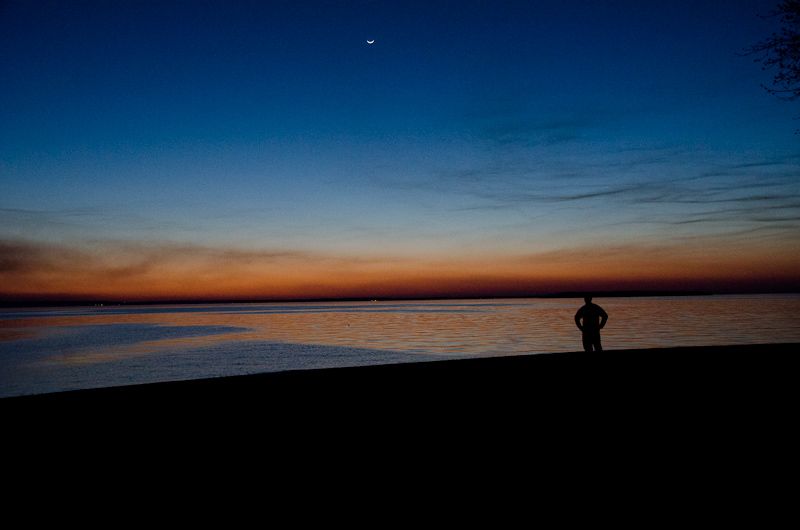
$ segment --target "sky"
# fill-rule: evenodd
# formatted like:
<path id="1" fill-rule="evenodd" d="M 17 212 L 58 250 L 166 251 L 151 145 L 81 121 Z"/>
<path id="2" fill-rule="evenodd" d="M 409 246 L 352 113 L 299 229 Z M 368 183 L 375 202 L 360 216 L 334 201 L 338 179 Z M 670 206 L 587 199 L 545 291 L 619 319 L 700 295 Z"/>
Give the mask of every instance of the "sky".
<path id="1" fill-rule="evenodd" d="M 581 290 L 648 290 L 779 291 L 800 289 L 800 103 L 779 100 L 764 90 L 772 75 L 741 52 L 777 29 L 773 1 L 592 1 L 460 2 L 162 1 L 0 1 L 0 300 L 187 300 L 505 296 Z"/>

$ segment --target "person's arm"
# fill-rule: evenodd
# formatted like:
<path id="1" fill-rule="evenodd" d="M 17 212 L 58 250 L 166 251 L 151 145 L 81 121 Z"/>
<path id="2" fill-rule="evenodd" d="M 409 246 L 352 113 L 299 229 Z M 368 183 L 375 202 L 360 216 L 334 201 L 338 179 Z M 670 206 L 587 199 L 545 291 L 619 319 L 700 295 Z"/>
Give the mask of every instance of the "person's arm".
<path id="1" fill-rule="evenodd" d="M 577 313 L 575 315 L 574 319 L 577 326 L 581 331 L 583 331 L 583 327 L 581 322 L 582 314 L 582 309 L 579 309 Z"/>
<path id="2" fill-rule="evenodd" d="M 607 314 L 603 309 L 598 307 L 600 311 L 601 321 L 598 328 L 602 329 L 605 325 L 608 319 L 608 315 Z"/>

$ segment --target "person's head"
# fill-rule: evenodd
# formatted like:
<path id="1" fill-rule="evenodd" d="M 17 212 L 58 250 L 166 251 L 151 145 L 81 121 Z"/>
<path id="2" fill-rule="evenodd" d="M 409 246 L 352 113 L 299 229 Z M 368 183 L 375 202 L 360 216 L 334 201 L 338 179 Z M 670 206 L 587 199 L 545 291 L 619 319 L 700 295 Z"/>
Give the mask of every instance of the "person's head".
<path id="1" fill-rule="evenodd" d="M 592 296 L 585 296 L 584 299 L 585 303 L 587 303 L 587 304 L 592 302 Z"/>

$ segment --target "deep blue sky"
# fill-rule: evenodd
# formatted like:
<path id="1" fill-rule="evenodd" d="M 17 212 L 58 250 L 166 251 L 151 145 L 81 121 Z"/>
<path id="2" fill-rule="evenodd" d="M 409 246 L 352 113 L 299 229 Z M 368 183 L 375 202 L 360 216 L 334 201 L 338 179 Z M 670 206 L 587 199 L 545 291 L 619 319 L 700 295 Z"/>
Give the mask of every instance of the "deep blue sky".
<path id="1" fill-rule="evenodd" d="M 771 78 L 739 51 L 770 34 L 777 21 L 758 18 L 775 7 L 773 1 L 283 2 L 30 2 L 0 2 L 0 239 L 17 242 L 112 246 L 127 242 L 310 252 L 342 257 L 368 254 L 400 258 L 529 255 L 610 245 L 628 249 L 701 242 L 704 247 L 765 257 L 776 248 L 797 250 L 800 201 L 797 105 L 776 100 L 758 86 Z"/>

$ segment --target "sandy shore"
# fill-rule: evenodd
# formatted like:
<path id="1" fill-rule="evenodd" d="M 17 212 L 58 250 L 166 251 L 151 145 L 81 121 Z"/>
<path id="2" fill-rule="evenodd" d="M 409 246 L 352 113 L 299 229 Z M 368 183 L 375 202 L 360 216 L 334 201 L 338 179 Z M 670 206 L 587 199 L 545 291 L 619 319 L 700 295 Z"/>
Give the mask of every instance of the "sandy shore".
<path id="1" fill-rule="evenodd" d="M 322 475 L 339 480 L 359 469 L 393 478 L 409 472 L 427 484 L 428 476 L 451 476 L 468 485 L 477 471 L 520 473 L 528 481 L 548 476 L 572 483 L 582 474 L 601 478 L 598 491 L 609 486 L 608 477 L 629 476 L 634 484 L 662 483 L 663 477 L 672 477 L 703 495 L 709 479 L 721 488 L 770 484 L 763 473 L 785 469 L 794 459 L 799 438 L 795 433 L 796 404 L 800 402 L 798 344 L 610 351 L 599 354 L 565 353 L 288 372 L 86 390 L 0 399 L 5 441 L 16 447 L 9 455 L 33 454 L 27 462 L 73 462 L 80 474 L 88 461 L 117 475 L 119 462 L 138 461 L 146 470 L 152 461 L 171 471 L 177 466 L 192 478 L 213 468 L 251 471 L 254 462 L 264 466 L 257 477 L 300 477 Z M 742 483 L 742 476 L 762 477 Z M 480 488 L 493 488 L 495 484 L 481 483 Z"/>
<path id="2" fill-rule="evenodd" d="M 64 392 L 0 400 L 8 458 L 38 484 L 66 463 L 71 491 L 84 491 L 71 477 L 108 475 L 150 493 L 154 478 L 173 489 L 175 476 L 204 489 L 251 487 L 260 495 L 265 482 L 306 500 L 308 490 L 352 494 L 351 477 L 357 477 L 361 489 L 385 497 L 388 483 L 432 499 L 458 488 L 480 493 L 522 489 L 521 507 L 532 501 L 526 488 L 534 483 L 557 496 L 575 500 L 575 491 L 609 496 L 607 508 L 625 511 L 654 502 L 664 503 L 650 514 L 660 519 L 685 506 L 705 508 L 716 522 L 720 513 L 740 514 L 739 506 L 751 506 L 754 493 L 768 492 L 771 505 L 791 506 L 793 489 L 783 486 L 796 470 L 798 439 L 795 423 L 800 395 L 800 344 L 609 351 L 598 354 L 563 353 L 275 373 Z M 30 465 L 44 463 L 45 472 L 30 472 Z M 216 472 L 227 478 L 208 484 Z M 723 500 L 709 505 L 721 491 Z"/>
<path id="3" fill-rule="evenodd" d="M 664 406 L 683 403 L 739 403 L 744 406 L 799 397 L 796 380 L 800 344 L 764 344 L 760 345 L 697 347 L 609 351 L 591 354 L 581 352 L 470 359 L 331 369 L 294 371 L 83 390 L 4 399 L 0 401 L 5 408 L 17 405 L 85 404 L 189 407 L 211 409 L 236 404 L 262 407 L 275 417 L 288 410 L 365 412 L 372 408 L 394 409 L 456 407 L 467 410 L 498 406 L 508 409 L 576 404 L 633 407 L 642 402 Z"/>

